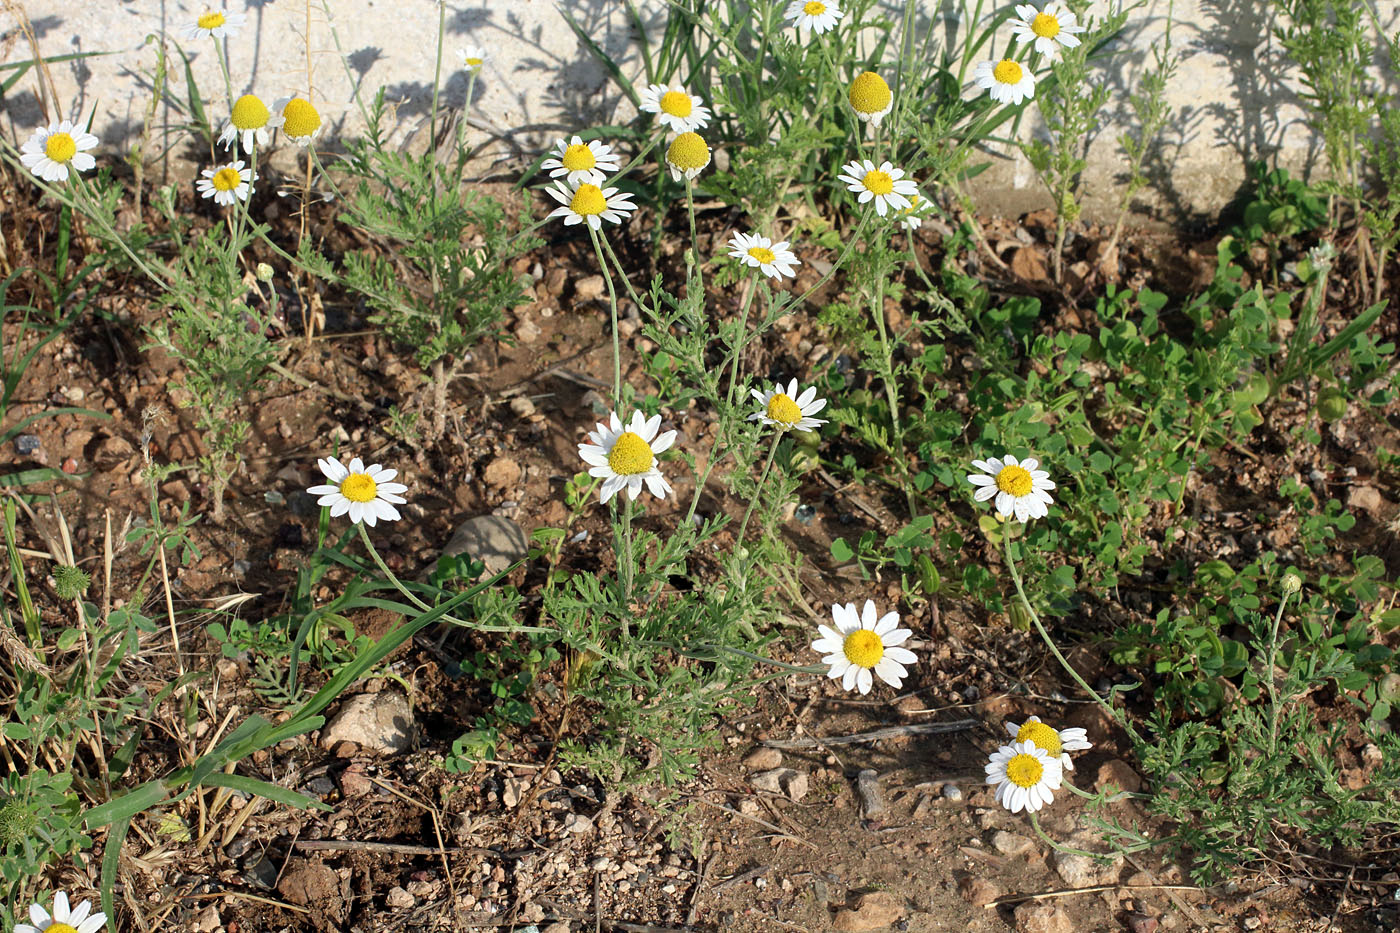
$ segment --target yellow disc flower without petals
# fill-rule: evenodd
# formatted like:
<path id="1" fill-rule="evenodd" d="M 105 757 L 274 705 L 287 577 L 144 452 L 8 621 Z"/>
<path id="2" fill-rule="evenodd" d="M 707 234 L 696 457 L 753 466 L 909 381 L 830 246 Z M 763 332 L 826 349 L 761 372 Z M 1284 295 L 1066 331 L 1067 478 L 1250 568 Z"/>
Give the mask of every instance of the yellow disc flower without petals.
<path id="1" fill-rule="evenodd" d="M 375 463 L 367 467 L 357 456 L 346 467 L 335 458 L 318 459 L 318 467 L 330 483 L 307 488 L 308 494 L 319 497 L 317 505 L 330 507 L 331 518 L 348 514 L 353 524 L 362 522 L 373 528 L 378 520 L 397 521 L 402 517 L 394 506 L 406 502 L 401 493 L 406 492 L 407 486 L 402 483 L 392 482 L 398 472 Z"/>
<path id="2" fill-rule="evenodd" d="M 861 612 L 857 611 L 854 603 L 832 605 L 833 627 L 818 625 L 820 637 L 810 647 L 824 656 L 821 663 L 829 665 L 828 677 L 841 680 L 844 690 L 857 689 L 862 695 L 870 693 L 874 675 L 898 690 L 908 672 L 905 666 L 917 662 L 916 655 L 901 646 L 912 634 L 911 630 L 898 628 L 899 618 L 897 611 L 879 616 L 873 600 L 867 600 Z"/>
<path id="3" fill-rule="evenodd" d="M 219 206 L 231 206 L 237 201 L 246 201 L 251 191 L 251 183 L 255 178 L 251 168 L 244 168 L 245 162 L 238 160 L 215 169 L 207 169 L 202 172 L 203 177 L 197 184 L 197 189 L 203 198 L 212 198 Z"/>
<path id="4" fill-rule="evenodd" d="M 974 460 L 972 464 L 980 473 L 967 474 L 967 480 L 978 489 L 973 497 L 978 501 L 993 499 L 997 514 L 1004 518 L 1015 516 L 1016 520 L 1025 523 L 1031 518 L 1044 518 L 1048 513 L 1048 505 L 1054 503 L 1049 491 L 1056 488 L 1047 471 L 1039 470 L 1039 461 L 1031 457 L 1018 461 L 1015 456 L 1009 455 L 1002 459 Z"/>
<path id="5" fill-rule="evenodd" d="M 96 166 L 95 158 L 87 151 L 98 145 L 98 137 L 78 130 L 70 121 L 64 120 L 36 130 L 22 146 L 20 162 L 36 176 L 51 183 L 68 181 L 70 167 L 75 172 L 89 171 Z"/>
<path id="6" fill-rule="evenodd" d="M 874 72 L 867 71 L 860 74 L 851 83 L 848 93 L 849 103 L 859 119 L 874 126 L 879 126 L 884 117 L 891 111 L 893 100 L 892 93 L 886 81 Z"/>
<path id="7" fill-rule="evenodd" d="M 1031 4 L 1022 4 L 1015 7 L 1018 18 L 1009 21 L 1014 38 L 1019 42 L 1032 42 L 1035 50 L 1052 61 L 1057 60 L 1060 54 L 1060 47 L 1071 48 L 1079 46 L 1082 42 L 1075 34 L 1085 32 L 1085 27 L 1078 25 L 1076 14 L 1058 0 L 1052 0 L 1040 12 Z"/>
<path id="8" fill-rule="evenodd" d="M 1011 812 L 1036 811 L 1053 802 L 1053 791 L 1061 788 L 1063 776 L 1062 767 L 1059 760 L 1034 743 L 1027 741 L 1003 746 L 990 756 L 990 760 L 985 769 L 987 783 L 993 785 L 996 799 Z"/>
<path id="9" fill-rule="evenodd" d="M 608 424 L 596 423 L 596 430 L 588 433 L 588 442 L 578 445 L 579 455 L 590 467 L 588 475 L 605 479 L 600 491 L 601 501 L 604 505 L 623 489 L 634 502 L 640 494 L 644 485 L 656 498 L 663 499 L 673 491 L 657 467 L 657 455 L 667 450 L 674 444 L 677 434 L 674 430 L 658 434 L 661 422 L 660 414 L 648 419 L 639 411 L 634 411 L 630 421 L 625 426 L 616 412 L 611 412 Z"/>
<path id="10" fill-rule="evenodd" d="M 764 424 L 784 430 L 793 430 L 803 432 L 814 430 L 828 421 L 812 417 L 826 407 L 827 400 L 816 397 L 816 387 L 808 387 L 799 394 L 797 379 L 792 379 L 787 387 L 777 382 L 771 391 L 763 392 L 757 389 L 751 389 L 751 396 L 761 404 L 761 410 L 749 415 L 748 420 L 759 420 Z"/>
<path id="11" fill-rule="evenodd" d="M 296 97 L 283 97 L 274 102 L 274 111 L 280 116 L 282 133 L 290 140 L 304 147 L 310 145 L 323 129 L 322 117 L 314 106 L 304 98 Z"/>
<path id="12" fill-rule="evenodd" d="M 255 144 L 265 147 L 269 141 L 271 131 L 281 126 L 284 120 L 280 114 L 274 115 L 257 95 L 245 94 L 236 100 L 231 111 L 230 119 L 217 141 L 225 149 L 234 147 L 241 136 L 242 149 L 251 153 Z"/>
<path id="13" fill-rule="evenodd" d="M 639 110 L 656 114 L 657 121 L 677 133 L 699 130 L 707 126 L 711 116 L 711 110 L 704 105 L 700 98 L 691 95 L 680 85 L 653 84 L 644 88 L 640 94 Z"/>
<path id="14" fill-rule="evenodd" d="M 711 160 L 711 153 L 708 145 L 700 134 L 692 131 L 680 134 L 670 143 L 665 158 L 674 180 L 693 179 L 707 167 Z"/>
<path id="15" fill-rule="evenodd" d="M 542 169 L 549 170 L 550 177 L 563 178 L 570 186 L 587 182 L 597 186 L 603 185 L 607 175 L 619 171 L 619 156 L 613 153 L 610 146 L 594 140 L 586 143 L 576 134 L 567 142 L 562 138 L 557 140 L 552 157 L 542 163 Z"/>
<path id="16" fill-rule="evenodd" d="M 103 912 L 93 912 L 91 903 L 85 899 L 77 907 L 71 909 L 67 893 L 59 891 L 55 894 L 52 915 L 41 904 L 31 904 L 28 911 L 29 923 L 15 923 L 14 933 L 96 933 L 105 927 L 107 918 Z"/>
<path id="17" fill-rule="evenodd" d="M 759 269 L 762 274 L 771 278 L 792 278 L 795 274 L 795 267 L 801 263 L 792 252 L 788 241 L 773 242 L 770 238 L 759 235 L 739 233 L 733 236 L 729 242 L 729 256 L 750 267 Z"/>
<path id="18" fill-rule="evenodd" d="M 547 216 L 552 217 L 563 217 L 566 226 L 586 223 L 594 230 L 600 230 L 604 221 L 615 224 L 622 224 L 636 208 L 629 193 L 620 193 L 616 187 L 602 188 L 588 181 L 568 187 L 562 180 L 555 180 L 555 187 L 545 187 L 545 191 L 562 205 Z"/>
<path id="19" fill-rule="evenodd" d="M 246 15 L 241 13 L 233 13 L 225 11 L 207 10 L 192 23 L 186 26 L 183 31 L 184 38 L 194 40 L 205 38 L 221 39 L 235 35 L 246 24 Z"/>
<path id="20" fill-rule="evenodd" d="M 1035 79 L 1029 68 L 1009 58 L 998 61 L 984 61 L 977 64 L 974 70 L 974 80 L 981 87 L 988 90 L 989 95 L 994 101 L 1014 106 L 1034 97 Z"/>
<path id="21" fill-rule="evenodd" d="M 1024 723 L 1019 726 L 1010 722 L 1004 723 L 1014 742 L 1030 742 L 1046 751 L 1049 756 L 1057 759 L 1065 770 L 1074 770 L 1069 752 L 1086 750 L 1093 747 L 1088 740 L 1086 729 L 1077 727 L 1057 730 L 1033 715 Z"/>
<path id="22" fill-rule="evenodd" d="M 784 12 L 784 18 L 792 22 L 793 26 L 800 29 L 808 29 L 816 36 L 834 29 L 844 13 L 837 5 L 821 0 L 792 0 Z"/>

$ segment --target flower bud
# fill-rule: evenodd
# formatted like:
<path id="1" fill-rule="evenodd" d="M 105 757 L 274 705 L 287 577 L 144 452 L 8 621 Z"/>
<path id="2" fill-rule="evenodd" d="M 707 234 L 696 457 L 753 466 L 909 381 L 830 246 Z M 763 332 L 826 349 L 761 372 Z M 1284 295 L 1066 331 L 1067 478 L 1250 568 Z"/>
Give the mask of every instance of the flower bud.
<path id="1" fill-rule="evenodd" d="M 1290 572 L 1283 577 L 1282 584 L 1282 589 L 1285 597 L 1297 594 L 1302 589 L 1302 582 L 1299 576 Z"/>
<path id="2" fill-rule="evenodd" d="M 271 281 L 274 275 L 274 269 L 270 264 L 263 262 L 259 262 L 256 267 L 256 275 L 259 280 L 266 283 Z"/>

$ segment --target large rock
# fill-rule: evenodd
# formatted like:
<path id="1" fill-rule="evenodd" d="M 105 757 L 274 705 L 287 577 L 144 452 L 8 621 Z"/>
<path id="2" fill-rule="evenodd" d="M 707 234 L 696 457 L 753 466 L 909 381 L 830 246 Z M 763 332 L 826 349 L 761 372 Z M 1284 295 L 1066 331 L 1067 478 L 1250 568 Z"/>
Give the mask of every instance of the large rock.
<path id="1" fill-rule="evenodd" d="M 414 727 L 412 713 L 407 700 L 396 691 L 388 690 L 375 694 L 361 694 L 353 696 L 343 702 L 340 710 L 321 732 L 320 745 L 329 750 L 344 742 L 352 742 L 368 753 L 382 755 L 396 754 L 409 750 L 412 745 Z"/>
<path id="2" fill-rule="evenodd" d="M 459 525 L 442 552 L 443 556 L 453 557 L 464 554 L 483 562 L 491 574 L 500 572 L 528 554 L 528 543 L 522 528 L 510 519 L 494 515 L 485 515 L 468 519 Z"/>

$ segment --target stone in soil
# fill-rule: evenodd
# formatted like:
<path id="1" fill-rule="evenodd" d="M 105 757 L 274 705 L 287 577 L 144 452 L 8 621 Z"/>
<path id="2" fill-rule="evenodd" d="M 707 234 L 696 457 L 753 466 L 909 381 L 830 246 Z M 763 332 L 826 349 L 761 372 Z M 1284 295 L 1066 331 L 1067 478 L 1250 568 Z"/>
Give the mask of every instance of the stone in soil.
<path id="1" fill-rule="evenodd" d="M 766 746 L 758 746 L 748 753 L 743 760 L 744 767 L 751 770 L 770 770 L 780 767 L 782 763 L 782 754 L 778 749 Z"/>
<path id="2" fill-rule="evenodd" d="M 1098 770 L 1095 783 L 1096 788 L 1101 791 L 1107 791 L 1112 786 L 1124 791 L 1135 792 L 1141 790 L 1142 784 L 1141 778 L 1137 774 L 1127 763 L 1117 759 L 1112 759 L 1102 764 Z"/>
<path id="3" fill-rule="evenodd" d="M 1030 902 L 1018 906 L 1014 913 L 1016 928 L 1020 933 L 1077 933 L 1077 929 L 1070 917 L 1060 906 L 1042 903 Z"/>
<path id="4" fill-rule="evenodd" d="M 1033 840 L 1023 835 L 1012 833 L 1002 830 L 998 830 L 992 836 L 991 843 L 992 847 L 1002 854 L 1009 855 L 1020 855 L 1028 853 L 1034 850 L 1035 844 Z"/>
<path id="5" fill-rule="evenodd" d="M 857 933 L 887 928 L 899 921 L 904 915 L 904 907 L 901 900 L 891 892 L 877 891 L 862 894 L 849 906 L 837 912 L 832 923 L 833 929 L 846 933 Z"/>
<path id="6" fill-rule="evenodd" d="M 528 554 L 528 545 L 526 537 L 520 525 L 510 519 L 494 515 L 484 515 L 469 519 L 460 524 L 442 552 L 442 556 L 453 557 L 464 554 L 483 562 L 490 573 L 498 573 Z"/>
<path id="7" fill-rule="evenodd" d="M 332 749 L 340 742 L 353 741 L 369 754 L 390 755 L 408 751 L 412 744 L 414 727 L 412 714 L 407 699 L 393 689 L 374 694 L 361 694 L 350 697 L 342 705 L 340 710 L 321 733 L 320 743 L 323 748 Z"/>
<path id="8" fill-rule="evenodd" d="M 808 791 L 808 774 L 789 768 L 775 768 L 770 770 L 754 774 L 749 778 L 750 784 L 759 790 L 784 795 L 795 802 L 804 798 Z"/>
<path id="9" fill-rule="evenodd" d="M 520 481 L 522 474 L 522 470 L 518 462 L 508 457 L 497 457 L 483 470 L 483 479 L 487 485 L 498 489 L 507 490 L 516 486 Z"/>
<path id="10" fill-rule="evenodd" d="M 982 878 L 969 876 L 961 879 L 958 884 L 958 890 L 960 895 L 973 906 L 985 906 L 996 900 L 1002 893 L 999 887 L 992 882 Z"/>

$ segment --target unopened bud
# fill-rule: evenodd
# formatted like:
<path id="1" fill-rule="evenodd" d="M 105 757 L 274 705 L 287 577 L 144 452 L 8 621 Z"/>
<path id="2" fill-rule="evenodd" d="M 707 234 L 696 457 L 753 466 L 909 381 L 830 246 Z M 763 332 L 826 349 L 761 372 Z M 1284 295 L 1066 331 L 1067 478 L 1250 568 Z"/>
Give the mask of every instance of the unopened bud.
<path id="1" fill-rule="evenodd" d="M 274 275 L 274 269 L 269 263 L 261 262 L 256 265 L 256 275 L 258 279 L 266 283 L 271 281 Z"/>
<path id="2" fill-rule="evenodd" d="M 1293 573 L 1288 573 L 1283 577 L 1282 584 L 1282 589 L 1285 596 L 1290 596 L 1300 592 L 1302 585 L 1302 581 L 1299 576 Z"/>

